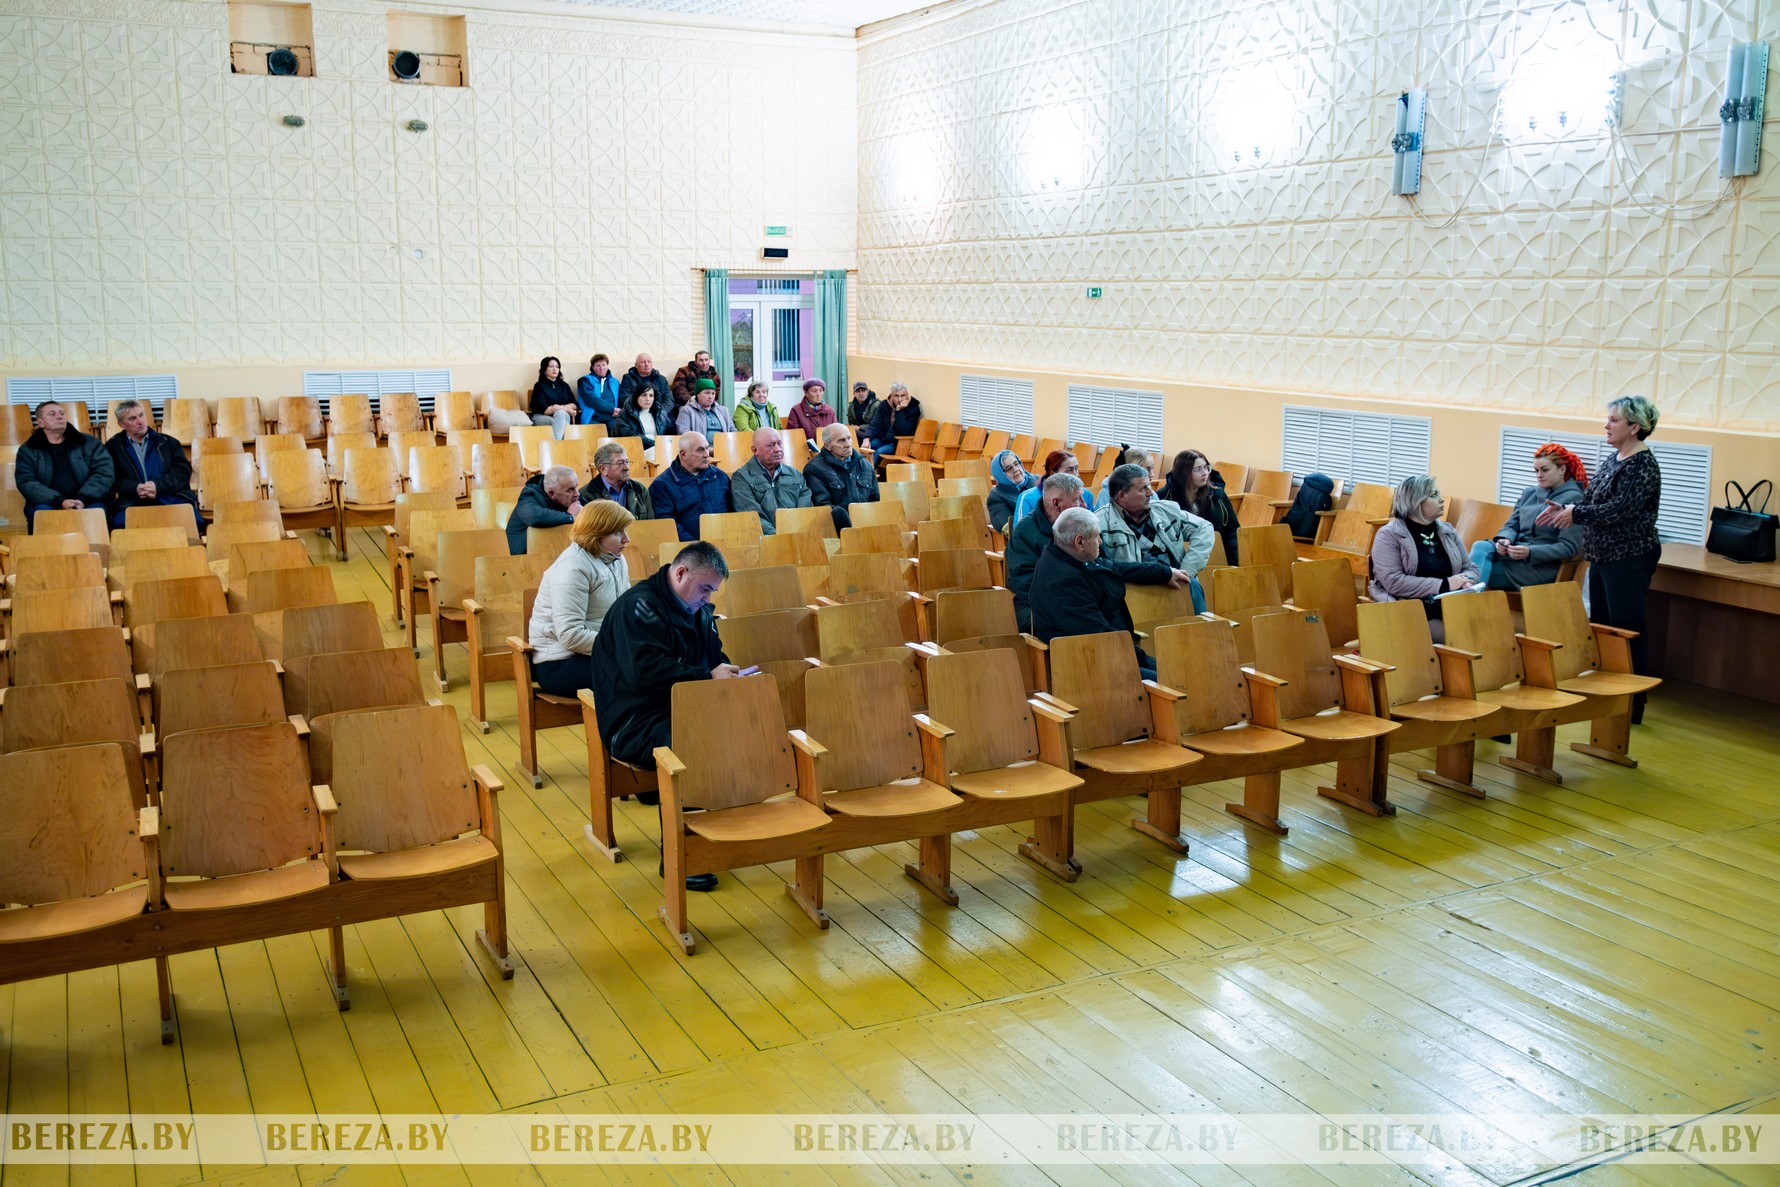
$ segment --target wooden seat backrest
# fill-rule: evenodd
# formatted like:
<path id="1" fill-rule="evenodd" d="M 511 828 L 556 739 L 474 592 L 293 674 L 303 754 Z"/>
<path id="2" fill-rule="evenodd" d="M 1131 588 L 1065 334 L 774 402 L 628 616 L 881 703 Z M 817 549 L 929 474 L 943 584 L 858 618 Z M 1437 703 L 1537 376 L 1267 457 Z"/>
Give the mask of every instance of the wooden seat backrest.
<path id="1" fill-rule="evenodd" d="M 8 691 L 5 708 L 4 752 L 108 742 L 124 743 L 134 754 L 141 732 L 134 681 L 120 678 L 21 685 Z"/>
<path id="2" fill-rule="evenodd" d="M 979 426 L 966 426 L 959 439 L 958 448 L 960 454 L 967 458 L 974 459 L 979 458 L 983 452 L 988 433 L 986 428 Z"/>
<path id="3" fill-rule="evenodd" d="M 796 789 L 795 767 L 776 679 L 766 673 L 727 681 L 698 680 L 679 683 L 672 687 L 673 751 L 687 769 L 673 783 L 683 806 L 720 809 L 754 803 Z"/>
<path id="4" fill-rule="evenodd" d="M 189 503 L 167 504 L 148 504 L 129 507 L 124 510 L 124 526 L 126 530 L 136 529 L 175 528 L 184 534 L 185 542 L 195 544 L 199 542 L 198 522 Z"/>
<path id="5" fill-rule="evenodd" d="M 520 613 L 525 592 L 539 588 L 544 573 L 560 553 L 529 553 L 517 556 L 494 554 L 476 556 L 473 563 L 473 582 L 474 598 L 486 616 L 481 629 L 484 639 L 505 651 L 505 639 L 510 635 L 526 635 L 526 624 Z"/>
<path id="6" fill-rule="evenodd" d="M 823 789 L 834 791 L 879 786 L 922 774 L 922 752 L 900 666 L 890 660 L 814 668 L 804 677 L 807 705 L 805 731 L 829 751 L 822 761 Z M 871 712 L 859 712 L 859 705 L 872 705 Z"/>
<path id="7" fill-rule="evenodd" d="M 796 566 L 771 566 L 732 572 L 712 600 L 719 613 L 727 617 L 746 616 L 768 611 L 798 609 L 806 606 Z"/>
<path id="8" fill-rule="evenodd" d="M 981 552 L 986 550 L 988 542 L 987 529 L 964 518 L 943 518 L 920 522 L 916 526 L 918 552 L 972 549 Z"/>
<path id="9" fill-rule="evenodd" d="M 113 620 L 108 591 L 102 587 L 84 587 L 16 594 L 13 598 L 9 635 L 15 637 L 35 633 L 111 626 Z"/>
<path id="10" fill-rule="evenodd" d="M 932 499 L 929 518 L 935 521 L 942 521 L 954 519 L 965 519 L 984 531 L 985 536 L 989 525 L 985 496 L 972 493 L 949 495 L 942 494 Z"/>
<path id="11" fill-rule="evenodd" d="M 461 516 L 454 497 L 444 492 L 402 492 L 395 496 L 392 521 L 398 543 L 408 544 L 413 540 L 414 516 L 425 514 L 445 515 L 449 518 L 428 520 L 427 530 L 435 534 L 440 530 L 452 530 L 449 525 L 475 526 L 473 510 L 467 517 Z"/>
<path id="12" fill-rule="evenodd" d="M 567 547 L 572 543 L 572 523 L 546 527 L 530 525 L 526 528 L 527 554 L 546 557 L 553 560 Z"/>
<path id="13" fill-rule="evenodd" d="M 131 773 L 136 764 L 116 742 L 0 755 L 0 902 L 28 905 L 59 903 L 100 896 L 148 877 L 146 852 L 138 834 L 138 797 L 131 792 L 141 778 Z"/>
<path id="14" fill-rule="evenodd" d="M 1183 621 L 1197 616 L 1190 589 L 1156 585 L 1127 584 L 1124 588 L 1124 602 L 1133 622 L 1134 629 L 1147 635 L 1163 624 Z"/>
<path id="15" fill-rule="evenodd" d="M 453 446 L 417 445 L 408 449 L 408 489 L 420 492 L 445 492 L 461 498 L 466 491 L 461 455 Z"/>
<path id="16" fill-rule="evenodd" d="M 228 524 L 213 524 L 207 534 L 205 547 L 208 558 L 212 563 L 230 559 L 232 549 L 239 545 L 274 542 L 283 538 L 283 530 L 278 523 L 232 523 Z"/>
<path id="17" fill-rule="evenodd" d="M 474 393 L 453 391 L 435 394 L 433 408 L 433 427 L 436 432 L 448 433 L 474 430 L 477 422 Z"/>
<path id="18" fill-rule="evenodd" d="M 419 672 L 410 650 L 404 647 L 385 648 L 374 647 L 362 650 L 331 651 L 313 654 L 296 661 L 305 668 L 302 692 L 305 703 L 304 711 L 314 719 L 342 712 L 401 705 L 424 704 Z"/>
<path id="19" fill-rule="evenodd" d="M 106 583 L 104 568 L 97 554 L 83 551 L 69 554 L 47 554 L 15 558 L 12 588 L 12 594 L 87 587 L 104 588 Z"/>
<path id="20" fill-rule="evenodd" d="M 1241 610 L 1257 607 L 1279 605 L 1282 599 L 1276 570 L 1270 567 L 1245 565 L 1209 571 L 1208 593 L 1210 604 L 1223 617 L 1231 617 Z"/>
<path id="21" fill-rule="evenodd" d="M 857 596 L 908 592 L 909 585 L 900 556 L 892 552 L 868 552 L 848 553 L 843 551 L 830 559 L 830 597 L 838 601 L 845 601 Z"/>
<path id="22" fill-rule="evenodd" d="M 1017 661 L 1009 650 L 999 648 L 987 651 L 936 655 L 928 661 L 928 702 L 930 719 L 955 731 L 946 748 L 948 762 L 956 773 L 990 770 L 1037 758 L 1038 748 L 1035 719 L 1022 687 Z"/>
<path id="23" fill-rule="evenodd" d="M 444 531 L 437 535 L 437 555 L 432 569 L 439 577 L 435 603 L 435 609 L 461 609 L 464 600 L 475 596 L 476 559 L 482 557 L 508 557 L 509 549 L 505 532 L 498 528 Z"/>
<path id="24" fill-rule="evenodd" d="M 386 437 L 393 437 L 394 433 L 404 431 L 418 431 L 424 428 L 425 421 L 418 395 L 414 393 L 386 393 L 380 395 L 378 401 L 378 419 L 381 430 Z"/>
<path id="25" fill-rule="evenodd" d="M 1117 631 L 1052 638 L 1050 645 L 1050 685 L 1056 697 L 1077 709 L 1070 723 L 1071 742 L 1078 749 L 1118 745 L 1133 738 L 1149 738 L 1151 729 L 1146 692 L 1129 633 Z"/>
<path id="26" fill-rule="evenodd" d="M 893 526 L 900 532 L 907 532 L 910 521 L 907 509 L 902 502 L 882 498 L 876 503 L 853 503 L 848 512 L 851 525 L 855 528 L 865 528 L 884 525 Z"/>
<path id="27" fill-rule="evenodd" d="M 592 450 L 596 450 L 598 445 L 609 437 L 608 428 L 602 424 L 585 424 L 571 423 L 565 427 L 565 438 L 586 441 Z"/>
<path id="28" fill-rule="evenodd" d="M 311 798 L 308 766 L 295 727 L 286 720 L 274 723 L 185 732 L 167 737 L 162 744 L 162 865 L 168 877 L 217 877 L 277 868 L 296 860 L 317 857 L 322 851 L 321 823 Z"/>
<path id="29" fill-rule="evenodd" d="M 388 447 L 395 457 L 398 471 L 405 482 L 411 478 L 413 467 L 413 451 L 417 449 L 446 448 L 438 445 L 437 436 L 425 428 L 392 432 L 388 438 Z M 450 467 L 441 464 L 443 470 L 449 474 Z"/>
<path id="30" fill-rule="evenodd" d="M 280 537 L 270 541 L 252 541 L 231 546 L 228 555 L 228 574 L 231 585 L 237 585 L 254 573 L 271 570 L 309 567 L 311 563 L 304 541 Z"/>
<path id="31" fill-rule="evenodd" d="M 28 536 L 13 536 L 7 539 L 10 565 L 14 567 L 25 557 L 60 555 L 76 555 L 93 551 L 85 534 L 78 532 L 52 532 L 40 531 Z"/>
<path id="32" fill-rule="evenodd" d="M 1238 655 L 1233 624 L 1215 619 L 1197 619 L 1190 622 L 1160 626 L 1151 637 L 1148 649 L 1157 661 L 1157 681 L 1164 686 L 1191 693 L 1175 701 L 1175 724 L 1181 735 L 1210 732 L 1248 721 L 1252 715 L 1247 679 Z"/>
<path id="33" fill-rule="evenodd" d="M 839 552 L 843 554 L 868 553 L 884 553 L 900 557 L 906 554 L 905 531 L 891 522 L 864 527 L 849 527 L 841 529 L 840 536 L 841 542 Z"/>
<path id="34" fill-rule="evenodd" d="M 215 420 L 217 435 L 237 437 L 245 441 L 252 441 L 264 429 L 264 419 L 258 399 L 254 397 L 221 397 L 216 401 Z"/>
<path id="35" fill-rule="evenodd" d="M 72 533 L 81 535 L 87 542 L 89 549 L 107 558 L 110 547 L 110 532 L 104 509 L 98 506 L 76 509 L 55 508 L 38 512 L 33 523 L 33 534 L 55 535 Z"/>
<path id="36" fill-rule="evenodd" d="M 1387 701 L 1392 707 L 1444 692 L 1439 664 L 1424 607 L 1418 599 L 1363 604 L 1358 609 L 1360 652 L 1364 658 L 1393 666 L 1384 676 Z"/>
<path id="37" fill-rule="evenodd" d="M 117 585 L 126 592 L 139 582 L 208 576 L 212 573 L 206 548 L 195 545 L 132 550 L 127 566 L 113 566 L 113 574 Z"/>
<path id="38" fill-rule="evenodd" d="M 733 663 L 744 667 L 775 661 L 798 661 L 817 654 L 819 645 L 816 613 L 806 606 L 724 618 L 716 622 L 725 653 Z"/>
<path id="39" fill-rule="evenodd" d="M 448 510 L 422 510 L 413 512 L 409 518 L 406 541 L 413 553 L 412 579 L 417 585 L 422 583 L 424 571 L 437 569 L 438 537 L 445 532 L 477 530 L 473 510 L 453 507 Z M 397 507 L 398 523 L 401 509 Z"/>
<path id="40" fill-rule="evenodd" d="M 940 492 L 942 496 L 974 495 L 985 498 L 992 480 L 988 462 L 979 458 L 956 458 L 947 460 L 944 464 L 944 475 L 940 480 Z M 949 481 L 965 484 L 948 491 L 944 484 Z"/>
<path id="41" fill-rule="evenodd" d="M 252 451 L 259 471 L 262 484 L 270 483 L 270 459 L 275 453 L 298 451 L 305 448 L 306 444 L 302 435 L 297 433 L 262 433 L 255 439 Z"/>
<path id="42" fill-rule="evenodd" d="M 973 590 L 988 589 L 992 583 L 987 554 L 979 548 L 966 547 L 954 549 L 921 550 L 919 554 L 920 563 L 917 570 L 920 593 L 929 594 L 942 590 Z"/>
<path id="43" fill-rule="evenodd" d="M 1005 430 L 989 430 L 983 439 L 979 453 L 982 458 L 993 463 L 994 456 L 1003 450 L 1010 448 L 1011 434 Z"/>
<path id="44" fill-rule="evenodd" d="M 309 439 L 319 439 L 324 434 L 320 399 L 312 397 L 279 397 L 277 422 L 280 433 L 294 433 Z"/>
<path id="45" fill-rule="evenodd" d="M 1296 547 L 1289 528 L 1282 523 L 1256 527 L 1239 527 L 1238 532 L 1239 564 L 1241 568 L 1268 567 L 1273 568 L 1278 584 L 1277 591 L 1281 598 L 1288 599 L 1292 596 L 1291 567 L 1296 559 Z"/>
<path id="46" fill-rule="evenodd" d="M 1032 668 L 1032 657 L 1018 628 L 1012 593 L 1004 588 L 939 591 L 934 598 L 932 641 L 947 650 L 961 652 L 1003 648 L 1013 653 L 1020 670 L 1021 687 L 1029 689 L 1037 685 Z"/>
<path id="47" fill-rule="evenodd" d="M 1389 518 L 1392 512 L 1393 488 L 1388 485 L 1355 481 L 1351 486 L 1343 509 L 1359 512 L 1374 518 Z"/>
<path id="48" fill-rule="evenodd" d="M 471 506 L 478 528 L 505 528 L 505 521 L 500 514 L 500 508 L 505 504 L 510 518 L 511 510 L 523 489 L 523 485 L 516 486 L 482 487 L 470 491 Z"/>
<path id="49" fill-rule="evenodd" d="M 214 525 L 236 525 L 252 523 L 264 523 L 278 526 L 282 531 L 282 519 L 279 507 L 275 500 L 255 498 L 220 501 L 215 506 Z"/>
<path id="50" fill-rule="evenodd" d="M 924 487 L 930 494 L 935 488 L 935 477 L 932 464 L 927 462 L 887 463 L 885 470 L 887 483 L 894 484 L 913 483 Z"/>
<path id="51" fill-rule="evenodd" d="M 1284 500 L 1292 497 L 1293 478 L 1291 471 L 1254 468 L 1249 473 L 1249 484 L 1246 493 L 1268 500 Z"/>
<path id="52" fill-rule="evenodd" d="M 284 695 L 274 663 L 262 660 L 250 663 L 164 670 L 154 684 L 155 721 L 161 738 L 187 731 L 277 722 L 285 719 Z"/>
<path id="53" fill-rule="evenodd" d="M 339 808 L 333 824 L 338 848 L 349 851 L 389 852 L 436 844 L 480 827 L 481 818 L 455 710 L 447 705 L 416 705 L 330 714 L 314 722 L 314 736 L 331 755 L 329 784 Z"/>
<path id="54" fill-rule="evenodd" d="M 636 520 L 625 529 L 630 541 L 624 551 L 631 582 L 634 584 L 654 574 L 660 565 L 659 558 L 664 548 L 679 541 L 677 527 L 673 519 Z"/>
<path id="55" fill-rule="evenodd" d="M 237 600 L 241 610 L 251 614 L 262 614 L 294 607 L 332 604 L 338 601 L 331 569 L 325 566 L 311 566 L 304 568 L 264 570 L 250 574 L 241 581 L 231 583 L 231 593 Z"/>
<path id="56" fill-rule="evenodd" d="M 1338 648 L 1358 638 L 1357 614 L 1358 597 L 1352 565 L 1342 558 L 1326 558 L 1321 560 L 1298 561 L 1293 564 L 1293 605 L 1300 609 L 1317 611 L 1321 614 L 1332 643 Z"/>
<path id="57" fill-rule="evenodd" d="M 904 510 L 904 523 L 911 526 L 932 517 L 933 492 L 925 483 L 918 481 L 885 482 L 880 487 L 880 496 L 884 502 L 900 502 Z"/>
<path id="58" fill-rule="evenodd" d="M 167 401 L 164 407 L 162 432 L 188 445 L 211 434 L 211 418 L 207 401 L 196 398 L 177 398 Z"/>
<path id="59" fill-rule="evenodd" d="M 898 648 L 913 640 L 899 611 L 899 602 L 891 597 L 866 595 L 859 600 L 821 607 L 815 611 L 817 634 L 817 654 L 823 662 L 834 662 L 847 654 L 883 648 Z"/>
<path id="60" fill-rule="evenodd" d="M 128 527 L 114 532 L 109 555 L 109 577 L 114 588 L 122 588 L 130 579 L 131 557 L 140 552 L 185 548 L 190 541 L 183 529 L 175 527 Z"/>
<path id="61" fill-rule="evenodd" d="M 511 443 L 473 444 L 470 449 L 470 471 L 475 488 L 519 489 L 523 487 L 526 473 L 519 447 Z"/>
<path id="62" fill-rule="evenodd" d="M 1466 550 L 1479 541 L 1491 539 L 1503 527 L 1514 510 L 1511 506 L 1468 498 L 1464 503 L 1453 525 Z"/>
<path id="63" fill-rule="evenodd" d="M 785 566 L 804 567 L 817 566 L 827 569 L 828 555 L 823 537 L 807 532 L 763 536 L 757 545 L 758 567 L 764 568 Z"/>
<path id="64" fill-rule="evenodd" d="M 368 601 L 285 608 L 282 613 L 282 654 L 287 666 L 297 658 L 328 652 L 376 649 L 382 646 L 382 632 L 377 613 Z"/>
<path id="65" fill-rule="evenodd" d="M 363 394 L 344 394 L 328 398 L 328 426 L 331 434 L 375 432 L 375 422 L 371 409 L 370 396 Z"/>
<path id="66" fill-rule="evenodd" d="M 494 445 L 494 438 L 491 430 L 479 429 L 457 428 L 446 432 L 446 444 L 459 452 L 461 472 L 467 476 L 473 473 L 473 450 L 478 445 Z M 503 443 L 506 447 L 513 448 L 509 443 Z M 435 422 L 435 429 L 439 428 Z"/>
<path id="67" fill-rule="evenodd" d="M 229 614 L 202 618 L 170 619 L 144 627 L 132 639 L 143 659 L 138 667 L 158 680 L 163 673 L 173 670 L 256 663 L 265 658 L 251 614 Z"/>
<path id="68" fill-rule="evenodd" d="M 819 537 L 838 538 L 838 531 L 835 526 L 831 510 L 827 505 L 791 508 L 779 508 L 775 514 L 775 529 L 778 535 L 812 534 Z"/>
<path id="69" fill-rule="evenodd" d="M 546 439 L 538 443 L 538 456 L 541 470 L 547 470 L 555 466 L 566 466 L 576 473 L 578 486 L 587 483 L 593 475 L 592 458 L 595 451 L 591 441 L 566 438 L 562 440 Z"/>
<path id="70" fill-rule="evenodd" d="M 260 489 L 254 458 L 246 453 L 225 453 L 215 456 L 204 456 L 199 464 L 201 502 L 206 509 L 225 502 L 255 501 L 259 499 Z"/>
<path id="71" fill-rule="evenodd" d="M 342 480 L 347 476 L 348 453 L 353 450 L 372 450 L 377 448 L 377 438 L 373 432 L 334 433 L 327 438 L 325 449 L 326 466 L 330 477 Z"/>
<path id="72" fill-rule="evenodd" d="M 706 513 L 701 516 L 699 522 L 699 535 L 702 540 L 715 544 L 721 549 L 744 548 L 750 545 L 757 545 L 762 537 L 763 529 L 758 515 L 750 510 L 740 512 Z"/>
<path id="73" fill-rule="evenodd" d="M 552 426 L 523 425 L 512 428 L 509 432 L 509 442 L 519 447 L 524 468 L 531 473 L 541 472 L 544 467 L 541 463 L 539 447 L 542 442 L 555 439 Z"/>
<path id="74" fill-rule="evenodd" d="M 1252 624 L 1255 654 L 1253 668 L 1287 682 L 1275 692 L 1281 720 L 1313 715 L 1342 704 L 1342 681 L 1333 661 L 1327 633 L 1320 616 L 1312 612 L 1283 612 L 1257 617 Z"/>
<path id="75" fill-rule="evenodd" d="M 1471 665 L 1474 692 L 1495 690 L 1524 679 L 1524 663 L 1515 632 L 1507 593 L 1498 589 L 1449 596 L 1441 601 L 1446 642 L 1450 646 L 1480 655 Z"/>
<path id="76" fill-rule="evenodd" d="M 1227 461 L 1216 461 L 1212 463 L 1214 469 L 1224 481 L 1227 495 L 1236 495 L 1247 491 L 1251 473 L 1250 467 L 1246 464 Z"/>
<path id="77" fill-rule="evenodd" d="M 1599 647 L 1582 601 L 1580 585 L 1574 581 L 1523 587 L 1520 592 L 1526 635 L 1562 645 L 1550 655 L 1556 681 L 1569 680 L 1587 671 L 1600 670 L 1602 663 Z"/>
<path id="78" fill-rule="evenodd" d="M 332 505 L 332 495 L 323 454 L 319 449 L 300 449 L 275 452 L 267 458 L 267 483 L 274 498 L 283 510 L 308 510 Z"/>
<path id="79" fill-rule="evenodd" d="M 129 647 L 120 629 L 108 625 L 49 633 L 37 632 L 13 639 L 9 678 L 13 686 L 70 681 L 134 678 Z"/>
<path id="80" fill-rule="evenodd" d="M 1384 520 L 1388 521 L 1388 510 L 1382 517 L 1368 510 L 1349 507 L 1335 512 L 1319 542 L 1321 546 L 1365 556 L 1370 554 L 1374 536 Z"/>

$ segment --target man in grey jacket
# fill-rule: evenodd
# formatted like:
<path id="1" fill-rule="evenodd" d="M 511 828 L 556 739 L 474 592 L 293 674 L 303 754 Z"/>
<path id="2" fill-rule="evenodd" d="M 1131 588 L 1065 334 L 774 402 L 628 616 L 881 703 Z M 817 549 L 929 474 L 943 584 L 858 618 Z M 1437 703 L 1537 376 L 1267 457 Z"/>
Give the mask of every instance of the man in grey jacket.
<path id="1" fill-rule="evenodd" d="M 1107 560 L 1124 562 L 1159 561 L 1192 576 L 1190 585 L 1196 612 L 1205 612 L 1204 596 L 1196 576 L 1209 558 L 1216 533 L 1209 522 L 1169 502 L 1155 500 L 1150 485 L 1150 473 L 1143 465 L 1127 464 L 1115 468 L 1104 484 L 1108 502 L 1096 512 L 1102 534 L 1102 553 Z"/>
<path id="2" fill-rule="evenodd" d="M 731 475 L 731 495 L 736 511 L 752 510 L 761 518 L 763 534 L 774 534 L 776 530 L 776 510 L 783 508 L 808 507 L 812 505 L 811 491 L 802 474 L 794 467 L 784 462 L 784 444 L 777 430 L 763 427 L 755 431 L 752 438 L 752 458 Z"/>

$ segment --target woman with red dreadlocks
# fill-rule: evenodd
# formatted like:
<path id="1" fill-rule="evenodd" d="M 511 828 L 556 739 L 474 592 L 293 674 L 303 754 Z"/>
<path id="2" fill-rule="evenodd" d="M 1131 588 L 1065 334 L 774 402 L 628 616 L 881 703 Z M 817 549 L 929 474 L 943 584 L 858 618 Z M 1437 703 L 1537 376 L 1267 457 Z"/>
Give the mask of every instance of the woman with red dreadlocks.
<path id="1" fill-rule="evenodd" d="M 1474 543 L 1471 554 L 1486 588 L 1508 590 L 1555 581 L 1562 562 L 1580 554 L 1582 539 L 1580 524 L 1562 528 L 1535 524 L 1548 501 L 1565 506 L 1582 500 L 1589 480 L 1581 458 L 1561 445 L 1549 442 L 1534 452 L 1533 466 L 1536 483 L 1522 492 L 1509 519 L 1493 540 Z"/>

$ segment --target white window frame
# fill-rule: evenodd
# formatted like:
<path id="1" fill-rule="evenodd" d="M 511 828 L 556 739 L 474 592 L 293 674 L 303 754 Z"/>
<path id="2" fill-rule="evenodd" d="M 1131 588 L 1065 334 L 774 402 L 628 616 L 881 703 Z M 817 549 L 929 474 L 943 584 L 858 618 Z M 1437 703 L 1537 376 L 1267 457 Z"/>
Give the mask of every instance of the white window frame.
<path id="1" fill-rule="evenodd" d="M 960 417 L 963 424 L 1008 432 L 1012 435 L 1033 433 L 1034 415 L 1034 385 L 1032 381 L 999 376 L 960 374 Z"/>
<path id="2" fill-rule="evenodd" d="M 1431 418 L 1290 405 L 1282 410 L 1281 465 L 1300 481 L 1309 473 L 1320 472 L 1350 484 L 1362 482 L 1394 486 L 1407 478 L 1428 472 L 1431 464 Z"/>
<path id="3" fill-rule="evenodd" d="M 1070 384 L 1067 389 L 1066 437 L 1072 443 L 1084 443 L 1106 447 L 1121 445 L 1137 446 L 1157 454 L 1163 451 L 1164 396 L 1160 391 L 1120 388 L 1104 385 Z"/>

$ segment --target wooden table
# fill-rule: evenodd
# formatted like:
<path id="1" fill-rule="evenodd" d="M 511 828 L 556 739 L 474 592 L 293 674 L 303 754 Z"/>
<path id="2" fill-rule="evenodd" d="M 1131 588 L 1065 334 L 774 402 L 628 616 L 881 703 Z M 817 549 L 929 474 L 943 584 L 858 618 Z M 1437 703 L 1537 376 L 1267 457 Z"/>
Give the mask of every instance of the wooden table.
<path id="1" fill-rule="evenodd" d="M 1780 563 L 1739 564 L 1696 545 L 1666 543 L 1654 578 L 1647 612 L 1652 674 L 1695 683 L 1774 703 L 1780 702 Z"/>

